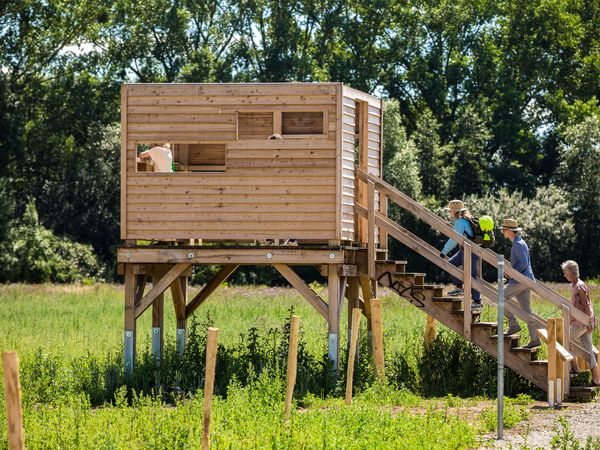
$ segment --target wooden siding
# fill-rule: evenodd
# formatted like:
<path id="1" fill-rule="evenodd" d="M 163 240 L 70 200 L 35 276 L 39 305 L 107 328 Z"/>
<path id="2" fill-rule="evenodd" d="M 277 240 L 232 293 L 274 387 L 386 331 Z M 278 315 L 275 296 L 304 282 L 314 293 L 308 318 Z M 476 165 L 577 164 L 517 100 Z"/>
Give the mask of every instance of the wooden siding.
<path id="1" fill-rule="evenodd" d="M 344 86 L 342 101 L 342 135 L 341 139 L 342 147 L 341 157 L 342 163 L 342 198 L 341 202 L 342 224 L 342 239 L 353 241 L 359 237 L 355 235 L 356 226 L 355 219 L 354 202 L 356 198 L 355 176 L 354 172 L 355 164 L 355 137 L 358 132 L 358 122 L 357 101 L 367 102 L 368 120 L 367 132 L 368 146 L 368 172 L 381 178 L 382 168 L 382 119 L 381 100 L 377 98 L 351 88 Z M 377 193 L 375 207 L 379 210 L 379 197 Z M 378 228 L 375 234 L 378 238 Z"/>
<path id="2" fill-rule="evenodd" d="M 126 154 L 126 171 L 122 202 L 122 238 L 127 239 L 196 239 L 238 241 L 257 239 L 298 239 L 325 242 L 341 238 L 335 222 L 340 211 L 336 208 L 337 90 L 340 84 L 245 84 L 241 85 L 151 84 L 124 85 L 123 150 Z M 226 146 L 226 168 L 224 172 L 137 173 L 135 169 L 136 144 L 165 141 L 183 144 L 221 144 Z M 324 112 L 325 129 L 322 136 L 296 136 L 279 140 L 268 140 L 263 136 L 271 125 L 267 116 L 273 112 L 275 122 L 285 112 Z M 252 126 L 240 129 L 236 116 L 259 117 L 261 137 L 252 136 Z"/>

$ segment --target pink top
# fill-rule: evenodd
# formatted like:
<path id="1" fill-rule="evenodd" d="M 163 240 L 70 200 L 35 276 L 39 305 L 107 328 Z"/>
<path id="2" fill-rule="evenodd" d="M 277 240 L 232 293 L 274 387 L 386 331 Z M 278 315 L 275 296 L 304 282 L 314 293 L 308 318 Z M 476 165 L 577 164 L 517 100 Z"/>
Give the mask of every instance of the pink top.
<path id="1" fill-rule="evenodd" d="M 587 314 L 588 309 L 586 305 L 589 305 L 589 309 L 593 315 L 593 310 L 589 294 L 589 290 L 586 284 L 580 279 L 578 279 L 577 282 L 571 285 L 571 302 L 574 307 L 583 312 Z M 583 291 L 585 295 L 585 300 L 582 301 L 581 296 L 578 294 Z M 582 324 L 575 319 L 571 319 L 571 324 L 575 323 Z"/>

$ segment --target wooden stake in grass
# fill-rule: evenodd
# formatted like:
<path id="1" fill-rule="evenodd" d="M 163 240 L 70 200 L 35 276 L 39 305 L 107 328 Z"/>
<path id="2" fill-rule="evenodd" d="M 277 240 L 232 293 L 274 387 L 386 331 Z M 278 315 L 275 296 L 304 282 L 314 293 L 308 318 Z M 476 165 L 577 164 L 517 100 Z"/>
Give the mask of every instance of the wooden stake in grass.
<path id="1" fill-rule="evenodd" d="M 214 387 L 217 347 L 217 338 L 219 329 L 211 327 L 208 330 L 206 354 L 205 382 L 204 391 L 203 431 L 202 446 L 202 450 L 208 450 L 210 446 L 210 425 L 212 401 Z"/>
<path id="2" fill-rule="evenodd" d="M 291 411 L 291 407 L 297 372 L 297 357 L 298 339 L 300 320 L 299 316 L 294 315 L 291 322 L 290 337 L 288 354 L 287 375 L 287 382 L 285 406 L 285 422 L 288 423 L 290 419 Z"/>
<path id="3" fill-rule="evenodd" d="M 345 401 L 347 405 L 351 405 L 352 403 L 353 382 L 354 362 L 356 354 L 359 334 L 361 311 L 358 307 L 352 310 L 352 329 L 351 341 L 349 351 L 347 371 L 346 397 Z"/>
<path id="4" fill-rule="evenodd" d="M 21 396 L 21 387 L 19 379 L 19 359 L 16 351 L 3 352 L 4 387 L 7 410 L 8 442 L 8 448 L 11 450 L 17 450 L 24 449 L 24 437 Z"/>

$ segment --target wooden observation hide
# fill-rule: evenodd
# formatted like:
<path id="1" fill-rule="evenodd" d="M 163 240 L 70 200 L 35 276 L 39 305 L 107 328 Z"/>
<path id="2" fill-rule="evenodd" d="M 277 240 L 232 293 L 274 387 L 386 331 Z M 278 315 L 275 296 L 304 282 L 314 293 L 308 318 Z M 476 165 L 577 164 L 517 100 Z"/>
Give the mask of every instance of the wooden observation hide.
<path id="1" fill-rule="evenodd" d="M 381 305 L 377 298 L 377 285 L 384 286 L 496 358 L 503 324 L 478 321 L 478 310 L 472 310 L 469 285 L 480 292 L 488 305 L 496 305 L 499 289 L 469 270 L 470 253 L 497 270 L 499 254 L 481 247 L 454 231 L 447 222 L 385 181 L 382 172 L 382 100 L 336 83 L 254 83 L 246 84 L 126 84 L 121 89 L 121 236 L 125 243 L 117 252 L 119 271 L 125 275 L 124 361 L 128 374 L 134 368 L 137 318 L 152 307 L 152 352 L 159 361 L 162 355 L 165 290 L 171 290 L 177 323 L 177 350 L 184 351 L 188 317 L 241 265 L 272 265 L 328 323 L 328 354 L 334 368 L 338 368 L 340 345 L 340 321 L 345 298 L 348 302 L 347 312 L 359 307 L 367 319 L 369 337 L 372 341 L 375 373 L 383 378 L 384 364 Z M 536 348 L 519 347 L 519 335 L 505 336 L 504 364 L 547 391 L 549 374 L 564 381 L 563 393 L 576 392 L 570 387 L 567 365 L 549 371 L 548 361 L 536 360 Z M 388 235 L 464 283 L 464 298 L 445 296 L 443 287 L 425 284 L 425 274 L 406 272 L 407 262 L 387 260 Z M 467 267 L 460 269 L 438 255 L 440 251 L 387 216 L 388 200 L 463 247 Z M 539 281 L 532 281 L 506 263 L 504 272 L 562 311 L 565 324 L 572 318 L 589 325 L 592 318 L 571 306 L 570 301 Z M 296 265 L 316 266 L 329 281 L 325 302 L 292 268 Z M 188 279 L 195 265 L 222 265 L 214 278 L 188 299 Z M 523 310 L 515 299 L 505 301 L 505 308 L 543 333 L 550 329 L 547 319 Z M 165 164 L 149 164 L 143 152 L 161 145 L 173 160 L 172 171 L 156 172 L 170 168 Z M 563 358 L 592 357 L 587 350 L 569 337 L 565 327 Z M 349 316 L 348 341 L 354 332 Z"/>
<path id="2" fill-rule="evenodd" d="M 214 242 L 247 242 L 259 239 L 281 240 L 292 239 L 309 243 L 339 243 L 356 241 L 355 194 L 355 166 L 359 166 L 376 176 L 381 176 L 382 101 L 377 98 L 336 83 L 278 83 L 274 84 L 131 84 L 122 86 L 122 150 L 121 239 L 154 240 L 197 239 Z M 151 145 L 169 143 L 173 152 L 175 172 L 159 173 L 137 158 L 139 151 Z M 277 134 L 283 139 L 268 139 Z"/>
<path id="3" fill-rule="evenodd" d="M 326 319 L 329 329 L 329 355 L 336 369 L 339 359 L 339 324 L 344 296 L 352 297 L 352 307 L 360 306 L 358 260 L 366 268 L 368 255 L 374 262 L 379 235 L 378 228 L 359 215 L 354 204 L 359 198 L 367 205 L 368 188 L 356 179 L 357 169 L 377 177 L 382 174 L 382 100 L 337 83 L 252 83 L 248 84 L 125 84 L 121 92 L 121 236 L 126 245 L 118 250 L 119 269 L 125 276 L 125 360 L 127 371 L 132 370 L 135 358 L 136 320 L 151 305 L 153 314 L 152 349 L 157 358 L 161 358 L 165 290 L 171 289 L 177 320 L 177 348 L 184 349 L 187 320 L 194 311 L 240 264 L 268 264 L 276 268 L 311 304 Z M 187 279 L 193 267 L 202 264 L 223 264 L 223 269 L 193 299 L 187 299 Z M 328 302 L 322 299 L 292 270 L 291 265 L 314 265 L 329 279 Z M 159 172 L 141 153 L 156 146 L 170 148 L 173 172 Z M 374 294 L 375 283 L 366 277 L 362 284 L 364 306 Z M 369 203 L 374 211 L 380 209 L 379 193 Z M 148 281 L 152 287 L 146 292 Z"/>

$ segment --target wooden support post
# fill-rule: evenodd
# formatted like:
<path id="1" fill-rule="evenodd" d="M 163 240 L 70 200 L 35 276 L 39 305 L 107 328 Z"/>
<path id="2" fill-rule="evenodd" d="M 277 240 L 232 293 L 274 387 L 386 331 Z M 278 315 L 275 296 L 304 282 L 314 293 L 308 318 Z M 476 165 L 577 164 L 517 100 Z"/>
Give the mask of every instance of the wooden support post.
<path id="1" fill-rule="evenodd" d="M 286 392 L 285 411 L 284 415 L 286 424 L 289 422 L 291 413 L 291 407 L 296 379 L 297 369 L 297 360 L 298 338 L 300 322 L 300 317 L 293 314 L 292 318 L 290 332 L 290 337 L 288 353 L 287 376 Z"/>
<path id="2" fill-rule="evenodd" d="M 208 450 L 210 446 L 210 426 L 212 402 L 213 395 L 216 363 L 218 328 L 211 327 L 208 329 L 206 355 L 205 374 L 204 396 L 203 425 L 202 450 Z"/>
<path id="3" fill-rule="evenodd" d="M 187 282 L 188 278 L 186 275 L 178 278 L 172 283 L 171 288 L 177 323 L 176 334 L 176 350 L 179 355 L 182 355 L 184 351 L 186 342 L 187 327 L 186 310 L 186 306 L 188 286 Z"/>
<path id="4" fill-rule="evenodd" d="M 556 361 L 556 393 L 555 397 L 557 405 L 562 405 L 564 398 L 564 386 L 565 364 L 564 360 L 559 355 L 558 351 L 555 351 L 554 357 Z M 564 346 L 564 321 L 562 317 L 560 317 L 555 319 L 556 337 L 556 343 L 560 344 Z"/>
<path id="5" fill-rule="evenodd" d="M 346 296 L 348 299 L 348 304 L 347 308 L 348 314 L 348 321 L 347 328 L 348 326 L 347 347 L 349 352 L 352 336 L 354 332 L 353 325 L 352 317 L 354 308 L 360 308 L 360 283 L 358 277 L 348 277 L 348 286 Z M 358 349 L 357 354 L 358 356 Z"/>
<path id="6" fill-rule="evenodd" d="M 13 351 L 3 352 L 4 389 L 7 412 L 8 450 L 18 450 L 25 449 L 25 442 L 24 435 L 22 411 L 21 388 L 19 376 L 19 358 L 17 352 Z"/>
<path id="7" fill-rule="evenodd" d="M 548 337 L 548 343 L 547 341 L 548 350 L 548 403 L 550 407 L 554 407 L 556 399 L 555 392 L 556 394 L 556 387 L 555 387 L 557 375 L 556 358 L 556 328 L 555 319 L 548 319 L 547 323 Z"/>
<path id="8" fill-rule="evenodd" d="M 361 311 L 359 308 L 352 308 L 352 324 L 351 328 L 353 331 L 352 338 L 350 343 L 347 366 L 346 396 L 345 400 L 347 406 L 352 404 L 353 378 L 355 358 L 357 351 L 360 325 Z"/>
<path id="9" fill-rule="evenodd" d="M 328 267 L 328 324 L 329 331 L 328 338 L 328 351 L 329 359 L 332 363 L 336 376 L 339 368 L 339 347 L 340 317 L 339 313 L 343 300 L 341 299 L 340 278 L 338 274 L 338 264 L 330 264 Z"/>
<path id="10" fill-rule="evenodd" d="M 426 319 L 426 327 L 425 331 L 424 342 L 426 346 L 431 346 L 436 336 L 436 321 L 433 317 L 428 315 Z"/>
<path id="11" fill-rule="evenodd" d="M 370 278 L 367 276 L 361 275 L 359 278 L 364 304 L 364 309 L 363 313 L 367 319 L 367 330 L 368 346 L 368 350 L 371 354 L 372 346 L 372 322 L 371 305 L 371 301 L 373 298 L 371 287 Z"/>
<path id="12" fill-rule="evenodd" d="M 371 279 L 376 279 L 376 267 L 375 260 L 376 260 L 375 239 L 375 186 L 372 181 L 368 181 L 368 240 L 367 244 L 368 250 L 368 274 Z"/>
<path id="13" fill-rule="evenodd" d="M 472 283 L 471 279 L 472 261 L 472 252 L 471 245 L 465 240 L 463 250 L 463 287 L 464 291 L 463 298 L 463 331 L 465 339 L 471 341 L 471 324 L 472 320 L 471 307 L 471 287 Z"/>
<path id="14" fill-rule="evenodd" d="M 156 297 L 152 305 L 152 353 L 157 362 L 160 364 L 163 355 L 164 337 L 164 293 Z M 156 273 L 153 278 L 153 285 L 163 276 L 165 272 L 158 269 L 156 271 L 160 273 L 157 277 Z"/>
<path id="15" fill-rule="evenodd" d="M 568 351 L 571 352 L 570 339 L 570 325 L 571 319 L 570 308 L 567 304 L 562 306 L 564 329 L 564 339 L 562 343 L 563 347 Z M 564 372 L 563 376 L 564 382 L 564 395 L 569 397 L 570 393 L 570 370 L 571 366 L 570 362 L 564 365 Z"/>
<path id="16" fill-rule="evenodd" d="M 124 324 L 124 367 L 126 375 L 131 375 L 135 366 L 136 342 L 136 318 L 135 314 L 136 302 L 136 277 L 134 274 L 134 264 L 125 264 L 125 301 Z"/>
<path id="17" fill-rule="evenodd" d="M 383 333 L 382 324 L 381 301 L 380 299 L 371 299 L 371 308 L 373 332 L 373 351 L 375 370 L 376 377 L 380 380 L 383 381 L 385 377 L 384 362 Z"/>

